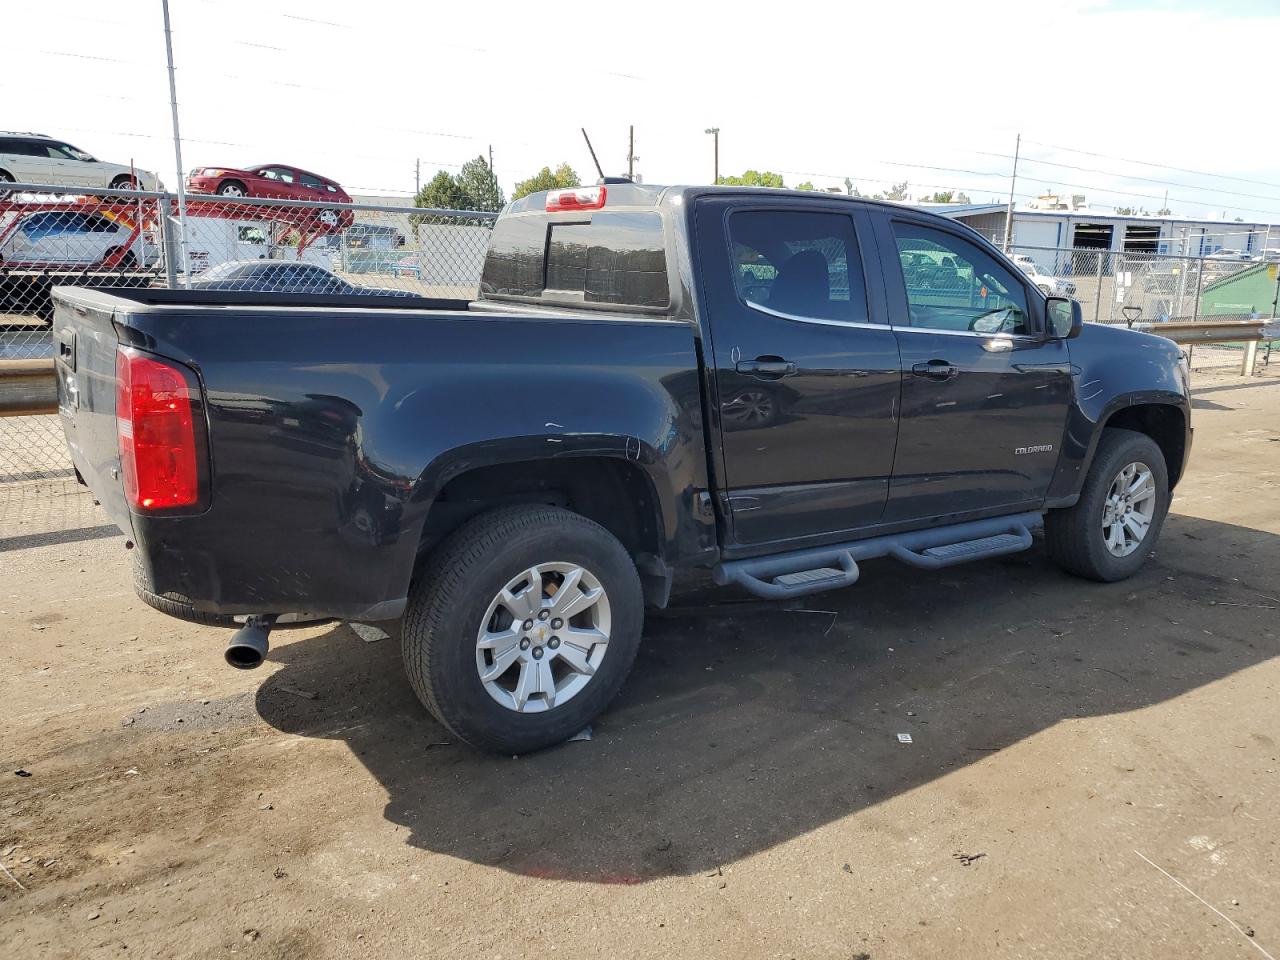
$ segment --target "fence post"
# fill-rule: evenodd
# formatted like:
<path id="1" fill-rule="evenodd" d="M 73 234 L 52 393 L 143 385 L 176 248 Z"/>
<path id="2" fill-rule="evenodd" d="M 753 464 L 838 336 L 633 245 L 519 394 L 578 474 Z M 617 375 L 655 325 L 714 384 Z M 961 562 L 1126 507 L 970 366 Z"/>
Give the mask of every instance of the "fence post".
<path id="1" fill-rule="evenodd" d="M 1103 254 L 1100 250 L 1098 253 L 1098 264 L 1096 280 L 1097 286 L 1095 301 L 1095 316 L 1093 322 L 1097 323 L 1100 322 L 1100 312 L 1101 290 L 1104 259 Z"/>
<path id="2" fill-rule="evenodd" d="M 1199 321 L 1199 311 L 1203 278 L 1205 267 L 1205 262 L 1202 257 L 1198 262 L 1196 289 L 1192 321 Z"/>
<path id="3" fill-rule="evenodd" d="M 167 210 L 163 210 L 161 214 L 162 242 L 164 253 L 167 286 L 171 289 L 178 288 L 176 262 L 180 254 L 179 245 L 174 234 L 174 226 L 172 217 Z"/>

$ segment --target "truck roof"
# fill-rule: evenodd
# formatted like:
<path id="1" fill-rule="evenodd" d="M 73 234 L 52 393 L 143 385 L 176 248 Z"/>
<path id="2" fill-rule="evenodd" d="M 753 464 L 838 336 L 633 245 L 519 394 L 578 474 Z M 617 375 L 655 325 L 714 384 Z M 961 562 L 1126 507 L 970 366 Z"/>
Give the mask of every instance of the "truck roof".
<path id="1" fill-rule="evenodd" d="M 668 185 L 625 183 L 606 183 L 607 197 L 605 208 L 630 207 L 656 207 L 667 200 L 677 198 L 686 201 L 713 195 L 736 195 L 796 197 L 812 197 L 827 200 L 857 202 L 893 209 L 902 209 L 905 205 L 892 202 L 825 192 L 729 185 Z M 504 213 L 508 215 L 529 212 L 545 212 L 546 195 L 552 191 L 541 191 L 526 196 L 509 204 Z"/>

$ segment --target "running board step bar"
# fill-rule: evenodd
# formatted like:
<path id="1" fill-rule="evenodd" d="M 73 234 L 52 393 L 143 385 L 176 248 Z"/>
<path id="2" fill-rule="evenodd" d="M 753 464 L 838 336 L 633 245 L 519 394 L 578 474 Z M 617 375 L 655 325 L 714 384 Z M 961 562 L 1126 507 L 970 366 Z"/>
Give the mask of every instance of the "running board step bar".
<path id="1" fill-rule="evenodd" d="M 856 582 L 859 576 L 858 561 L 888 556 L 915 567 L 937 569 L 971 561 L 1001 556 L 1027 550 L 1032 544 L 1031 531 L 1042 524 L 1043 516 L 1037 512 L 1022 514 L 884 536 L 823 547 L 720 563 L 714 570 L 714 580 L 721 585 L 737 584 L 757 596 L 769 599 L 786 599 L 848 586 Z"/>

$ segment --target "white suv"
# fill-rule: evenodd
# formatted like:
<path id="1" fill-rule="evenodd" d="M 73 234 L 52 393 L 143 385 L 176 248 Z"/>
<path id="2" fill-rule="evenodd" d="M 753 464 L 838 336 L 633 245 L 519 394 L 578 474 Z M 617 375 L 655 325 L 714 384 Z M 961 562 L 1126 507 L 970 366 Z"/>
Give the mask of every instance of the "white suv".
<path id="1" fill-rule="evenodd" d="M 1076 286 L 1073 281 L 1043 273 L 1033 258 L 1027 255 L 1015 254 L 1009 254 L 1010 258 L 1032 281 L 1046 296 L 1073 297 L 1076 291 Z"/>
<path id="2" fill-rule="evenodd" d="M 132 169 L 128 166 L 104 162 L 65 142 L 41 134 L 0 132 L 0 182 L 24 182 L 65 186 L 158 190 L 162 188 L 157 175 L 148 171 Z"/>

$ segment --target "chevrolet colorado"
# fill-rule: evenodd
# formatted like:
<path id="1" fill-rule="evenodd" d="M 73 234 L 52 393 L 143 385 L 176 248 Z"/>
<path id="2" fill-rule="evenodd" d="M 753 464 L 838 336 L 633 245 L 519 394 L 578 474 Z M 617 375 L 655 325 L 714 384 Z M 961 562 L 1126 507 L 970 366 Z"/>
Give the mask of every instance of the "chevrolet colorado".
<path id="1" fill-rule="evenodd" d="M 1176 345 L 1152 335 L 1083 323 L 1077 302 L 1043 295 L 1021 269 L 969 229 L 938 216 L 887 203 L 785 190 L 605 184 L 533 195 L 509 205 L 496 222 L 474 302 L 146 289 L 56 291 L 54 334 L 61 417 L 76 470 L 134 544 L 137 592 L 162 612 L 239 628 L 225 652 L 233 666 L 256 666 L 267 655 L 269 630 L 290 619 L 399 620 L 407 677 L 427 708 L 457 736 L 478 747 L 516 753 L 553 744 L 581 730 L 619 691 L 638 649 L 645 607 L 665 605 L 674 579 L 700 570 L 764 598 L 788 598 L 855 583 L 860 562 L 884 556 L 926 570 L 1027 549 L 1042 526 L 1048 551 L 1068 572 L 1103 582 L 1133 575 L 1153 547 L 1191 447 L 1188 371 Z"/>

